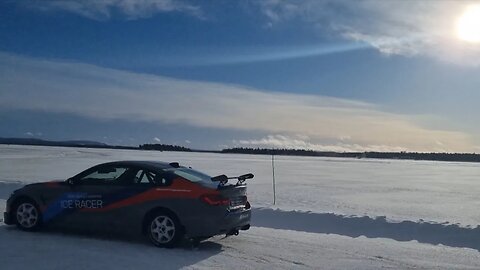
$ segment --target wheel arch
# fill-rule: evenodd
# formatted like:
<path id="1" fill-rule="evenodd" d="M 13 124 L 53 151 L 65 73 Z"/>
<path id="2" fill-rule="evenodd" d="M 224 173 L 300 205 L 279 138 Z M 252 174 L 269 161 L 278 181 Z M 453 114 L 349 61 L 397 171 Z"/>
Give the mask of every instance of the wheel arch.
<path id="1" fill-rule="evenodd" d="M 28 195 L 23 194 L 19 195 L 12 200 L 11 206 L 10 210 L 11 208 L 10 214 L 12 215 L 18 204 L 25 201 L 28 201 L 33 202 L 40 210 L 40 206 L 39 202 L 29 195 Z"/>
<path id="2" fill-rule="evenodd" d="M 179 222 L 182 229 L 183 230 L 185 231 L 185 227 L 178 215 L 172 210 L 166 207 L 155 207 L 147 211 L 142 220 L 142 227 L 141 225 L 142 234 L 144 234 L 147 232 L 146 227 L 147 229 L 147 224 L 150 218 L 155 214 L 161 212 L 166 213 L 171 215 Z"/>
<path id="3" fill-rule="evenodd" d="M 42 226 L 43 223 L 42 218 L 43 214 L 40 205 L 40 203 L 32 197 L 28 195 L 24 194 L 20 195 L 16 196 L 12 201 L 9 212 L 10 218 L 15 222 L 13 223 L 18 225 L 18 224 L 16 216 L 17 207 L 23 202 L 29 202 L 34 204 L 34 205 L 38 210 L 39 225 L 37 225 L 37 228 L 32 228 L 27 230 L 35 231 L 38 230 L 38 226 Z"/>

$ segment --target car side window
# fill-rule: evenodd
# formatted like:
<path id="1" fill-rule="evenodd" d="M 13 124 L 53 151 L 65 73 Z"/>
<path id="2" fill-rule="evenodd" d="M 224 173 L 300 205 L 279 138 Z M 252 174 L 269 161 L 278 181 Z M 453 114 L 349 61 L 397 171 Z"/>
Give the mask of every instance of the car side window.
<path id="1" fill-rule="evenodd" d="M 128 168 L 124 167 L 105 166 L 96 169 L 84 176 L 79 179 L 77 183 L 84 184 L 94 184 L 92 185 L 101 184 L 113 184 L 121 181 L 126 176 Z"/>
<path id="2" fill-rule="evenodd" d="M 138 170 L 138 171 L 135 176 L 134 180 L 134 184 L 149 185 L 153 184 L 154 183 L 153 180 L 155 176 L 154 174 L 148 171 L 144 170 Z"/>
<path id="3" fill-rule="evenodd" d="M 192 182 L 202 184 L 200 185 L 205 186 L 211 188 L 217 188 L 218 184 L 218 183 L 213 182 L 211 176 L 205 174 L 201 172 L 194 170 L 190 168 L 181 167 L 179 168 L 174 168 L 165 170 L 175 176 L 179 176 L 183 178 Z"/>
<path id="4" fill-rule="evenodd" d="M 138 170 L 138 171 L 135 176 L 135 180 L 134 182 L 135 184 L 144 185 L 150 185 L 154 184 L 160 186 L 165 186 L 169 184 L 166 177 L 164 177 L 164 175 L 146 170 Z"/>

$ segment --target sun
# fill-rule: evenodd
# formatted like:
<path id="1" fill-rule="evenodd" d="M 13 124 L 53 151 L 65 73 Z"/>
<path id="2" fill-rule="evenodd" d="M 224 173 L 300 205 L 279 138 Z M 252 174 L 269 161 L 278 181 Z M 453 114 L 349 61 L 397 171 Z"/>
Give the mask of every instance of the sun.
<path id="1" fill-rule="evenodd" d="M 456 28 L 458 38 L 464 41 L 474 43 L 480 43 L 480 5 L 473 5 L 468 7 L 457 21 Z"/>

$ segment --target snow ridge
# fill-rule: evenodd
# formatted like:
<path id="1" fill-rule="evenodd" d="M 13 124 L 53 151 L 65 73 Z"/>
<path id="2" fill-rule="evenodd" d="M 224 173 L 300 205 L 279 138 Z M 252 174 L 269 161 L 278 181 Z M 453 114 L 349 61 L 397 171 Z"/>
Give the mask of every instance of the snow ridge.
<path id="1" fill-rule="evenodd" d="M 366 216 L 352 216 L 340 215 L 333 213 L 319 213 L 295 211 L 284 211 L 279 209 L 259 208 L 255 208 L 253 212 L 252 222 L 254 226 L 278 229 L 291 230 L 314 233 L 318 233 L 335 234 L 352 237 L 357 237 L 364 236 L 368 238 L 387 238 L 399 241 L 416 241 L 435 245 L 440 244 L 452 247 L 463 247 L 475 249 L 480 251 L 480 226 L 472 227 L 462 227 L 457 224 L 437 223 L 431 223 L 423 221 L 412 221 L 390 222 L 385 216 L 381 216 L 373 218 Z"/>

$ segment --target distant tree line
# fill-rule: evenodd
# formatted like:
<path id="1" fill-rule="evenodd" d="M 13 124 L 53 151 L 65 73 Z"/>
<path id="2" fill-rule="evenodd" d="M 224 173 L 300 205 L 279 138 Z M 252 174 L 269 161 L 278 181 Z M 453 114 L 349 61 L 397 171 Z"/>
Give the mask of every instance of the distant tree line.
<path id="1" fill-rule="evenodd" d="M 163 144 L 145 144 L 137 146 L 129 146 L 109 145 L 93 141 L 51 141 L 32 138 L 0 138 L 0 144 L 31 145 L 56 146 L 67 147 L 95 148 L 116 149 L 143 150 L 171 151 L 192 152 L 225 153 L 255 154 L 268 155 L 312 156 L 329 157 L 358 158 L 393 159 L 420 160 L 446 161 L 461 162 L 480 162 L 480 154 L 472 153 L 433 153 L 411 152 L 344 152 L 318 151 L 302 149 L 279 149 L 257 148 L 248 148 L 240 147 L 224 149 L 220 151 L 212 150 L 194 150 L 182 146 Z"/>
<path id="2" fill-rule="evenodd" d="M 286 155 L 307 156 L 315 156 L 317 152 L 313 151 L 314 150 L 296 149 L 278 149 L 256 148 L 247 148 L 239 147 L 241 148 L 236 147 L 238 148 L 230 148 L 221 150 L 221 153 L 233 153 L 250 154 L 275 155 Z"/>
<path id="3" fill-rule="evenodd" d="M 187 148 L 182 146 L 163 144 L 142 144 L 144 145 L 139 145 L 139 149 L 146 150 L 168 151 L 175 151 L 186 152 L 190 152 L 193 151 L 189 148 Z"/>
<path id="4" fill-rule="evenodd" d="M 235 148 L 222 149 L 221 153 L 229 153 L 252 154 L 275 155 L 313 156 L 330 157 L 358 158 L 395 159 L 422 160 L 445 161 L 472 162 L 480 162 L 480 154 L 472 153 L 432 153 L 410 152 L 342 152 L 318 151 L 299 149 L 278 149 L 256 148 L 250 148 L 239 147 Z"/>
<path id="5" fill-rule="evenodd" d="M 408 152 L 365 152 L 364 157 L 368 158 L 391 159 L 401 159 L 422 160 L 445 161 L 450 161 L 473 162 L 480 162 L 480 154 L 472 153 L 430 153 Z"/>

